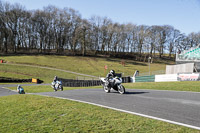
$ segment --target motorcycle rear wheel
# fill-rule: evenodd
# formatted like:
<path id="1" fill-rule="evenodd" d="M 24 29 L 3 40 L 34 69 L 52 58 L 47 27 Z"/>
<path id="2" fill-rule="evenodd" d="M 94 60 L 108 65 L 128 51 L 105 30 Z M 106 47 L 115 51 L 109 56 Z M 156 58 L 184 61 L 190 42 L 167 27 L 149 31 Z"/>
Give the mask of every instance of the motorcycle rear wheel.
<path id="1" fill-rule="evenodd" d="M 61 91 L 63 91 L 63 87 L 61 87 Z"/>

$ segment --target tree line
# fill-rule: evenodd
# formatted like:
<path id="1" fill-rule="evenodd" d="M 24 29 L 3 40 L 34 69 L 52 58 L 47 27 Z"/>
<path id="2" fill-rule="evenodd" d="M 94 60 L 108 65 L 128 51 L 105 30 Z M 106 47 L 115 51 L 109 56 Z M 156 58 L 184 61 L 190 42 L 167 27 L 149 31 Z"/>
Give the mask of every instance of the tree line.
<path id="1" fill-rule="evenodd" d="M 0 49 L 1 53 L 16 53 L 22 51 L 27 52 L 50 53 L 52 52 L 64 54 L 70 53 L 74 55 L 79 54 L 84 56 L 88 54 L 97 55 L 98 53 L 103 54 L 110 54 L 125 53 L 139 56 L 143 55 L 152 57 L 158 54 L 161 58 L 166 52 L 170 58 L 178 51 L 181 51 L 196 46 L 200 43 L 200 32 L 186 35 L 173 27 L 169 25 L 161 25 L 163 26 L 155 25 L 151 26 L 143 25 L 136 25 L 131 23 L 125 24 L 119 24 L 106 17 L 93 16 L 89 19 L 83 19 L 78 11 L 71 8 L 65 8 L 61 9 L 51 5 L 43 8 L 43 10 L 26 10 L 21 4 L 10 4 L 0 0 Z"/>

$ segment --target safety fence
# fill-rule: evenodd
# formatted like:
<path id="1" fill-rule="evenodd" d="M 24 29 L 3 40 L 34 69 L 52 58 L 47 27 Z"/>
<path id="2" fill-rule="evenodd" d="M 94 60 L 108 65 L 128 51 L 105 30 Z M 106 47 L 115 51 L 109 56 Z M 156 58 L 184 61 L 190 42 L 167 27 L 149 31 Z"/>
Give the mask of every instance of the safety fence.
<path id="1" fill-rule="evenodd" d="M 152 76 L 136 76 L 135 78 L 135 82 L 155 82 L 155 75 L 150 75 Z"/>
<path id="2" fill-rule="evenodd" d="M 68 87 L 84 87 L 95 86 L 99 86 L 101 85 L 101 81 L 99 80 L 78 80 L 68 79 L 58 78 L 58 80 L 61 80 L 63 85 L 63 86 Z M 122 77 L 122 81 L 123 83 L 127 83 L 131 82 L 131 78 L 129 77 Z"/>
<path id="3" fill-rule="evenodd" d="M 128 83 L 132 82 L 132 81 L 131 77 L 122 77 L 122 83 Z"/>
<path id="4" fill-rule="evenodd" d="M 132 77 L 132 81 L 135 82 L 168 82 L 183 81 L 200 81 L 200 73 L 179 73 L 175 74 L 168 74 L 158 75 L 144 76 L 140 76 Z"/>
<path id="5" fill-rule="evenodd" d="M 18 79 L 12 78 L 0 77 L 0 83 L 19 83 L 28 82 L 32 82 L 32 79 Z"/>
<path id="6" fill-rule="evenodd" d="M 99 86 L 101 85 L 101 81 L 99 80 L 76 80 L 70 79 L 58 78 L 58 80 L 61 80 L 63 85 L 63 86 L 70 87 L 84 87 L 95 86 Z M 42 83 L 43 81 L 39 79 L 18 79 L 12 78 L 0 77 L 0 83 L 21 83 L 28 82 L 32 83 L 30 82 L 35 83 Z M 130 77 L 122 77 L 122 81 L 123 83 L 127 83 L 132 82 Z"/>
<path id="7" fill-rule="evenodd" d="M 101 81 L 99 80 L 78 80 L 68 79 L 58 78 L 58 80 L 61 80 L 63 85 L 63 86 L 68 87 L 83 87 L 96 86 L 100 86 L 101 85 Z"/>

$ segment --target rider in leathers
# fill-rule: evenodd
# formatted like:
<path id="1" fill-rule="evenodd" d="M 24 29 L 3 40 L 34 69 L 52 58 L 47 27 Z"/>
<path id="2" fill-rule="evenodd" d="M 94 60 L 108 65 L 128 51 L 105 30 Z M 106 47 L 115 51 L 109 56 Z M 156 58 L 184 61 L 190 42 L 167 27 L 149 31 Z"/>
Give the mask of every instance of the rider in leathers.
<path id="1" fill-rule="evenodd" d="M 52 85 L 54 90 L 55 90 L 56 80 L 57 82 L 58 78 L 56 75 L 53 80 L 54 84 L 55 85 Z"/>
<path id="2" fill-rule="evenodd" d="M 107 86 L 112 87 L 114 86 L 114 82 L 113 78 L 115 77 L 115 71 L 113 70 L 109 70 L 111 71 L 107 74 L 106 79 L 109 83 L 110 84 Z"/>

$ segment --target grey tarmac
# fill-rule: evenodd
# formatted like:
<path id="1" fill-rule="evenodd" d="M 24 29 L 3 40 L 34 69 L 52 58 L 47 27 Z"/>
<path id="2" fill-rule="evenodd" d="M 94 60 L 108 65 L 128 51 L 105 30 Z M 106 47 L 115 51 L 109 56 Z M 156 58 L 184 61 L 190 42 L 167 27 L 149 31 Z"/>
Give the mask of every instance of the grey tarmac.
<path id="1" fill-rule="evenodd" d="M 16 87 L 17 90 L 17 85 L 19 84 L 0 84 L 0 98 L 2 96 L 6 96 L 10 95 L 19 94 L 17 92 L 6 88 L 9 87 Z M 23 87 L 24 86 L 34 86 L 47 85 L 51 85 L 49 84 L 22 84 L 18 83 Z"/>

